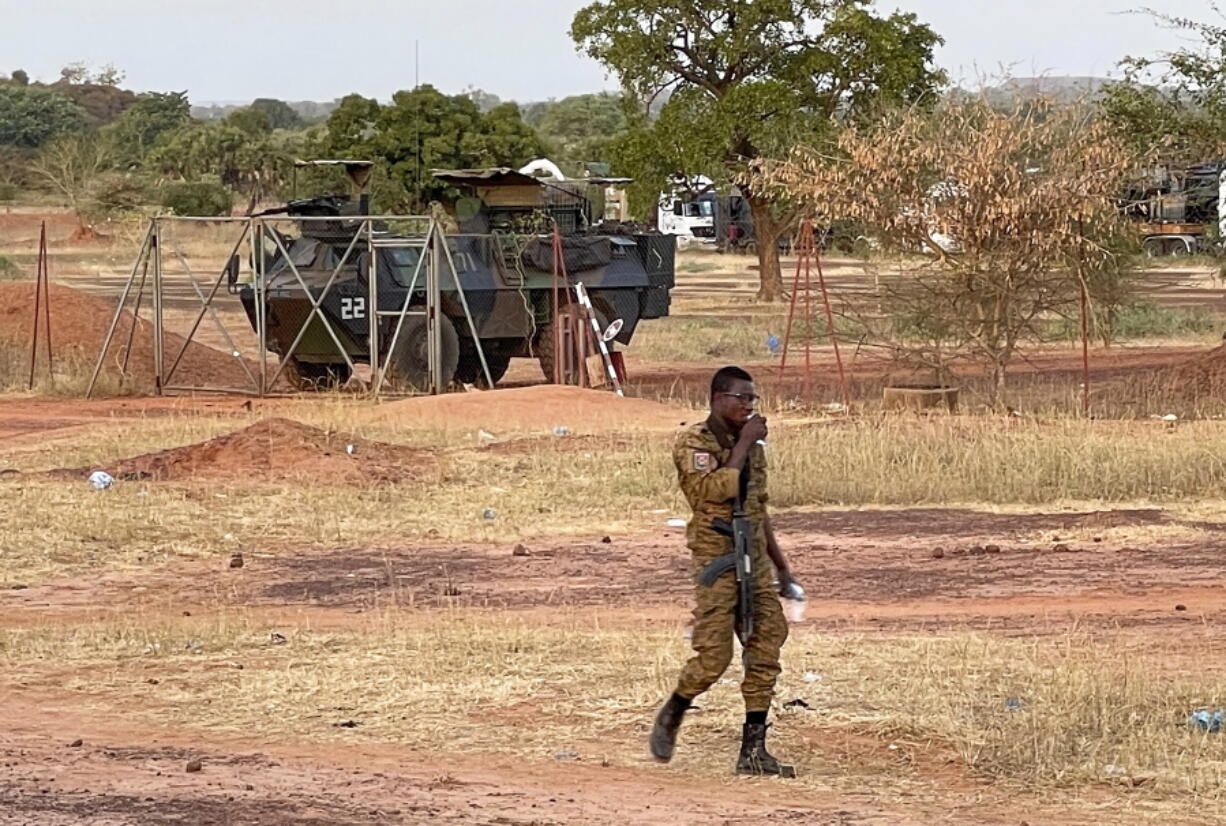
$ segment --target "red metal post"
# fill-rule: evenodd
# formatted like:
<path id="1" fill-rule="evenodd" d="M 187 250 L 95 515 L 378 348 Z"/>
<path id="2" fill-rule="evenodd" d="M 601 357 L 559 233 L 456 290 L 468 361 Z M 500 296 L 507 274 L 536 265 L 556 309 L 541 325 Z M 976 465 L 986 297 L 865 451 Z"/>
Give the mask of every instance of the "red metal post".
<path id="1" fill-rule="evenodd" d="M 802 262 L 804 255 L 803 249 L 798 249 L 800 256 L 797 260 L 789 304 L 789 308 L 782 348 L 779 375 L 781 381 L 786 367 L 786 361 L 789 347 L 790 339 L 799 288 Z"/>
<path id="2" fill-rule="evenodd" d="M 32 390 L 34 385 L 40 325 L 42 326 L 46 343 L 49 377 L 53 375 L 53 363 L 50 326 L 49 303 L 50 305 L 48 258 L 45 220 L 41 224 L 39 247 L 36 268 L 35 299 L 28 382 L 28 389 Z"/>
<path id="3" fill-rule="evenodd" d="M 801 235 L 804 248 L 804 282 L 805 312 L 806 316 L 805 325 L 804 359 L 805 367 L 801 395 L 803 399 L 810 399 L 812 383 L 812 369 L 811 358 L 813 334 L 813 323 L 811 303 L 811 281 L 812 259 L 815 254 L 815 247 L 811 222 L 807 218 L 802 227 Z"/>
<path id="4" fill-rule="evenodd" d="M 553 254 L 552 305 L 552 317 L 551 321 L 553 333 L 554 365 L 553 380 L 555 384 L 562 384 L 563 368 L 561 360 L 561 342 L 563 334 L 560 324 L 560 301 L 559 278 L 563 267 L 562 252 L 557 221 L 553 222 L 551 243 Z"/>
<path id="5" fill-rule="evenodd" d="M 46 343 L 49 380 L 53 380 L 53 351 L 51 335 L 49 278 L 49 253 L 47 243 L 45 222 L 43 220 L 40 232 L 40 256 L 42 263 L 44 299 L 43 303 L 45 336 Z"/>
<path id="6" fill-rule="evenodd" d="M 824 305 L 831 340 L 833 347 L 839 377 L 840 387 L 843 398 L 843 403 L 847 411 L 850 411 L 850 397 L 843 363 L 830 302 L 819 255 L 815 254 L 819 285 Z"/>

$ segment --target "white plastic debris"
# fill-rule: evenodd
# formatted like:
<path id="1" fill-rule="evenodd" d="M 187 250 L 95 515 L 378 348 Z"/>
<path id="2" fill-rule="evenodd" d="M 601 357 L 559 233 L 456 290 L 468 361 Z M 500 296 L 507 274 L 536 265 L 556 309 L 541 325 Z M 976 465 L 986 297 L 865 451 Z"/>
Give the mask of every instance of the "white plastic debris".
<path id="1" fill-rule="evenodd" d="M 669 518 L 666 522 L 667 527 L 685 527 L 687 523 L 685 519 L 679 518 Z"/>
<path id="2" fill-rule="evenodd" d="M 571 429 L 565 426 L 559 425 L 552 428 L 553 435 L 557 437 L 563 437 L 571 435 Z"/>
<path id="3" fill-rule="evenodd" d="M 101 490 L 109 488 L 113 485 L 115 480 L 111 475 L 104 471 L 99 470 L 94 472 L 89 476 L 88 481 L 94 489 Z"/>
<path id="4" fill-rule="evenodd" d="M 496 438 L 494 435 L 483 429 L 480 429 L 477 434 L 478 441 L 492 441 Z"/>
<path id="5" fill-rule="evenodd" d="M 822 678 L 820 674 L 812 671 L 806 671 L 802 676 L 802 680 L 807 683 L 819 682 Z"/>
<path id="6" fill-rule="evenodd" d="M 348 444 L 346 447 L 346 453 L 349 455 L 354 455 L 356 451 L 356 446 L 353 444 Z"/>

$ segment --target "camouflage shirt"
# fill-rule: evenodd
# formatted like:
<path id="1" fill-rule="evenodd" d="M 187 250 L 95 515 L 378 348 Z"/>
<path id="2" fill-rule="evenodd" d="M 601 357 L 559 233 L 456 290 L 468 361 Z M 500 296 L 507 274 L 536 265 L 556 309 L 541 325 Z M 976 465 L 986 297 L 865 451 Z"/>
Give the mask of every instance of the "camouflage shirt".
<path id="1" fill-rule="evenodd" d="M 693 553 L 696 562 L 706 562 L 731 550 L 729 539 L 710 528 L 712 520 L 718 518 L 730 521 L 734 502 L 742 481 L 742 471 L 727 466 L 736 438 L 724 430 L 719 422 L 712 417 L 701 423 L 690 426 L 680 433 L 675 444 L 673 455 L 680 486 L 692 510 L 692 516 L 687 527 L 687 545 Z M 768 498 L 766 456 L 764 446 L 755 443 L 749 451 L 745 476 L 744 509 L 754 528 L 754 553 L 759 571 L 771 571 L 766 552 L 765 519 Z"/>

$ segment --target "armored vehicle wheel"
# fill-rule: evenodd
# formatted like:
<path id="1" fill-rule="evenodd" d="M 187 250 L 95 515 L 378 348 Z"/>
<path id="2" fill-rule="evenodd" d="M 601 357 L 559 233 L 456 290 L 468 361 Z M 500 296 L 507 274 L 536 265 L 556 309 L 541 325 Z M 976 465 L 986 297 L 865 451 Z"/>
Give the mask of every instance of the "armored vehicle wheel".
<path id="1" fill-rule="evenodd" d="M 540 327 L 534 345 L 534 350 L 547 382 L 554 382 L 555 330 L 551 319 Z M 562 308 L 558 315 L 558 321 L 560 325 L 575 324 L 575 328 L 585 334 L 591 332 L 585 327 L 586 323 L 578 306 L 572 304 Z M 562 377 L 563 384 L 579 384 L 579 377 L 572 370 Z M 600 310 L 596 308 L 595 313 L 598 324 L 603 331 L 608 323 Z"/>
<path id="2" fill-rule="evenodd" d="M 349 381 L 352 371 L 348 364 L 344 363 L 337 364 L 327 363 L 307 362 L 291 357 L 285 371 L 286 376 L 293 382 L 298 389 L 310 391 L 327 390 L 342 386 Z"/>
<path id="3" fill-rule="evenodd" d="M 430 377 L 426 318 L 419 316 L 412 316 L 405 319 L 395 349 L 388 361 L 388 378 L 414 389 L 424 390 L 430 387 Z M 452 382 L 459 359 L 459 339 L 454 326 L 448 317 L 440 314 L 439 318 L 441 345 L 441 376 L 444 387 Z"/>
<path id="4" fill-rule="evenodd" d="M 466 338 L 460 340 L 460 355 L 454 380 L 467 384 L 473 384 L 484 389 L 489 389 L 477 352 L 470 339 Z M 493 347 L 485 345 L 484 354 L 491 378 L 495 386 L 502 378 L 508 369 L 511 356 L 503 353 Z"/>

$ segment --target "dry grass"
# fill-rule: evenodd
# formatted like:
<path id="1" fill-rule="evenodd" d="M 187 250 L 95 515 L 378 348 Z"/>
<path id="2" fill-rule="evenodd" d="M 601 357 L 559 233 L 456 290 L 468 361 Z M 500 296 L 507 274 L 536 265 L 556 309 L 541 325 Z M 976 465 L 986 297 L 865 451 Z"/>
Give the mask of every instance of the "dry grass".
<path id="1" fill-rule="evenodd" d="M 775 324 L 771 318 L 739 320 L 708 317 L 669 316 L 644 325 L 637 335 L 630 351 L 634 358 L 667 363 L 691 363 L 718 360 L 733 362 L 763 359 L 770 356 L 766 341 L 770 334 L 782 336 L 783 323 Z"/>
<path id="2" fill-rule="evenodd" d="M 855 419 L 836 426 L 777 428 L 771 435 L 772 501 L 781 506 L 803 506 L 818 503 L 903 505 L 920 504 L 987 503 L 1051 504 L 1067 501 L 1129 502 L 1224 498 L 1226 488 L 1226 431 L 1216 422 L 1187 422 L 1174 429 L 1161 422 L 1096 422 L 1077 419 L 1057 419 L 1044 422 L 991 417 L 886 418 Z"/>
<path id="3" fill-rule="evenodd" d="M 438 460 L 418 482 L 366 486 L 338 485 L 323 479 L 181 483 L 120 482 L 109 491 L 95 491 L 83 481 L 54 481 L 34 474 L 0 478 L 0 582 L 30 582 L 61 574 L 225 553 L 236 547 L 332 547 L 357 543 L 371 548 L 425 541 L 513 541 L 523 538 L 638 532 L 658 527 L 665 514 L 684 515 L 687 510 L 676 489 L 668 434 L 538 439 L 504 450 L 481 447 L 476 440 L 386 426 L 361 427 L 358 435 L 431 449 Z M 1176 504 L 1194 499 L 1213 511 L 1226 496 L 1226 431 L 1214 422 L 1188 422 L 1173 430 L 1157 422 L 1111 423 L 1063 420 L 1040 423 L 976 417 L 886 418 L 775 427 L 770 442 L 772 500 L 777 507 L 949 505 L 1050 507 L 1063 504 Z M 25 471 L 84 466 L 105 468 L 111 460 L 198 441 L 251 424 L 255 414 L 234 417 L 178 416 L 102 424 L 75 435 L 0 451 L 0 464 Z M 314 425 L 341 429 L 356 403 L 337 397 L 292 412 Z"/>
<path id="4" fill-rule="evenodd" d="M 76 347 L 57 347 L 54 353 L 53 374 L 48 370 L 45 347 L 40 338 L 40 343 L 33 391 L 36 395 L 82 398 L 86 393 L 96 360 L 96 353 L 87 353 Z M 30 373 L 30 343 L 0 342 L 0 393 L 27 392 Z M 100 395 L 116 396 L 131 392 L 131 388 L 121 388 L 116 377 L 105 373 L 100 376 L 96 392 Z"/>
<path id="5" fill-rule="evenodd" d="M 9 673 L 28 683 L 61 683 L 79 696 L 80 705 L 176 726 L 265 736 L 348 742 L 388 742 L 449 751 L 493 751 L 543 759 L 572 750 L 583 760 L 640 763 L 646 724 L 686 655 L 685 642 L 674 631 L 602 628 L 599 615 L 575 617 L 543 627 L 486 614 L 407 615 L 392 611 L 370 619 L 368 627 L 343 634 L 258 626 L 239 614 L 204 620 L 142 621 L 0 632 L 0 658 Z M 904 787 L 924 795 L 955 769 L 987 795 L 1046 789 L 1065 795 L 1092 788 L 1100 798 L 1167 804 L 1190 815 L 1223 793 L 1226 740 L 1186 726 L 1188 711 L 1226 702 L 1226 677 L 1220 668 L 1183 672 L 1128 637 L 1070 635 L 1031 642 L 976 634 L 867 637 L 797 632 L 786 650 L 779 700 L 804 699 L 812 708 L 781 710 L 776 745 L 802 765 L 802 787 L 863 791 L 865 781 L 876 776 L 869 796 L 887 799 Z M 734 745 L 739 704 L 735 669 L 703 699 L 684 730 L 677 769 L 711 782 L 725 776 Z M 275 629 L 289 641 L 277 646 L 269 636 Z M 358 722 L 356 730 L 336 727 L 345 719 Z"/>

